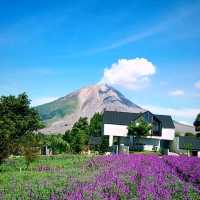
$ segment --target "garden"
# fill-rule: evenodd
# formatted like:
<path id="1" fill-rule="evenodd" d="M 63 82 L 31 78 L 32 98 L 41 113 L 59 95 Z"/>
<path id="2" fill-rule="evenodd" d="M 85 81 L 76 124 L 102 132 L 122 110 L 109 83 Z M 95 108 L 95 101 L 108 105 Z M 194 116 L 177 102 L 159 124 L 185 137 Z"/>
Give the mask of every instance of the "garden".
<path id="1" fill-rule="evenodd" d="M 200 159 L 196 157 L 191 157 L 181 156 L 177 157 L 173 156 L 160 156 L 148 154 L 138 154 L 124 154 L 105 156 L 68 155 L 46 156 L 40 157 L 36 160 L 32 162 L 27 170 L 26 165 L 22 158 L 9 158 L 1 165 L 0 184 L 0 199 L 26 199 L 75 200 L 127 200 L 131 199 L 140 200 L 190 200 L 200 200 Z"/>

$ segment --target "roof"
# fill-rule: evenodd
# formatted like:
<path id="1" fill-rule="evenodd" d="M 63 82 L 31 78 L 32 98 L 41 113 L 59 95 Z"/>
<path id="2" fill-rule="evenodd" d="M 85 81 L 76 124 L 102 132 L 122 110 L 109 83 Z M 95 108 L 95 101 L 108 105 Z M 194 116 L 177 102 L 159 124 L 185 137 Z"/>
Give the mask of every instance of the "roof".
<path id="1" fill-rule="evenodd" d="M 104 111 L 103 118 L 103 123 L 106 124 L 113 124 L 122 125 L 126 125 L 130 124 L 130 122 L 134 121 L 147 112 L 141 113 L 134 113 L 124 112 L 108 111 Z M 172 119 L 171 116 L 165 115 L 155 115 L 153 114 L 155 117 L 156 118 L 162 123 L 162 127 L 165 128 L 172 128 L 174 129 L 175 127 Z"/>
<path id="2" fill-rule="evenodd" d="M 103 116 L 103 123 L 106 124 L 112 124 L 123 125 L 127 125 L 131 122 L 136 120 L 138 117 L 142 115 L 142 113 L 132 113 L 124 112 L 108 111 L 104 111 Z"/>
<path id="3" fill-rule="evenodd" d="M 155 115 L 161 122 L 162 123 L 162 127 L 165 128 L 173 128 L 174 130 L 175 127 L 172 119 L 171 116 L 167 115 Z"/>
<path id="4" fill-rule="evenodd" d="M 198 138 L 193 136 L 189 137 L 191 136 L 182 136 L 184 137 L 179 137 L 179 148 L 182 149 L 189 149 L 191 148 L 193 150 L 200 150 L 200 138 Z"/>

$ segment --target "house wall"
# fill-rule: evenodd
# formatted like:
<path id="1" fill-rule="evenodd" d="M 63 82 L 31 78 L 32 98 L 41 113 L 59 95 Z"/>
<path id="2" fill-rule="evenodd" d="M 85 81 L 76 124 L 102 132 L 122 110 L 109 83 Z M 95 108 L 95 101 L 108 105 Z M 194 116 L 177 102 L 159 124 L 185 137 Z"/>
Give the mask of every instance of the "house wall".
<path id="1" fill-rule="evenodd" d="M 109 146 L 110 148 L 113 144 L 113 136 L 111 135 L 109 135 Z"/>
<path id="2" fill-rule="evenodd" d="M 108 135 L 117 136 L 126 137 L 128 133 L 128 130 L 126 125 L 107 124 L 104 124 L 104 135 Z M 169 140 L 173 140 L 175 136 L 175 129 L 169 129 L 163 128 L 162 131 L 162 136 L 147 136 L 147 138 L 158 139 Z"/>
<path id="3" fill-rule="evenodd" d="M 104 135 L 120 136 L 125 137 L 127 136 L 128 132 L 127 126 L 123 125 L 108 124 L 104 124 Z"/>
<path id="4" fill-rule="evenodd" d="M 154 147 L 157 147 L 158 150 L 160 147 L 160 140 L 158 139 L 146 138 L 142 138 L 138 141 L 143 144 L 144 144 L 144 150 L 148 151 L 152 151 Z"/>
<path id="5" fill-rule="evenodd" d="M 175 129 L 171 129 L 163 128 L 162 131 L 162 139 L 169 140 L 174 140 L 175 134 Z"/>

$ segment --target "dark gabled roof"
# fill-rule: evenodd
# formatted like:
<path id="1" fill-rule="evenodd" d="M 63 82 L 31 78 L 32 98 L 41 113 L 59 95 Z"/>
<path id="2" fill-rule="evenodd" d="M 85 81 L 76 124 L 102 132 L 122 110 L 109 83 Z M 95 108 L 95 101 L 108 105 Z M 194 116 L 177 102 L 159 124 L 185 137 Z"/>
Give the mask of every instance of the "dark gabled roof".
<path id="1" fill-rule="evenodd" d="M 106 124 L 112 124 L 123 125 L 127 125 L 131 122 L 136 120 L 137 119 L 141 116 L 148 112 L 149 111 L 142 113 L 130 113 L 126 112 L 108 111 L 104 111 L 103 116 L 103 123 Z M 165 128 L 172 128 L 174 129 L 175 127 L 172 119 L 171 116 L 165 115 L 152 115 L 156 118 L 162 123 L 162 127 Z"/>
<path id="2" fill-rule="evenodd" d="M 90 136 L 89 141 L 89 145 L 97 145 L 101 144 L 102 138 L 103 137 L 96 137 Z"/>
<path id="3" fill-rule="evenodd" d="M 171 116 L 167 115 L 154 115 L 161 121 L 162 125 L 162 128 L 173 128 L 174 130 L 175 127 L 172 119 Z"/>
<path id="4" fill-rule="evenodd" d="M 130 113 L 124 112 L 108 111 L 104 111 L 103 116 L 103 123 L 106 124 L 112 124 L 123 125 L 127 125 L 131 122 L 136 120 L 136 119 L 142 115 L 142 113 Z"/>
<path id="5" fill-rule="evenodd" d="M 200 138 L 195 137 L 193 136 L 194 137 L 186 136 L 181 136 L 183 137 L 179 137 L 179 148 L 182 149 L 189 149 L 191 148 L 193 150 L 200 150 Z"/>

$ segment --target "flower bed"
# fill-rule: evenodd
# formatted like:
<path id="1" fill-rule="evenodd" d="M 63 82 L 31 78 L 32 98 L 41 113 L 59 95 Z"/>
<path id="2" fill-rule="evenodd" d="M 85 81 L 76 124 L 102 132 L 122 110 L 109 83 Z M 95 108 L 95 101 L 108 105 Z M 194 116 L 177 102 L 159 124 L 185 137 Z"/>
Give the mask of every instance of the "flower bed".
<path id="1" fill-rule="evenodd" d="M 200 160 L 198 157 L 194 157 L 180 156 L 179 157 L 173 156 L 164 156 L 163 158 L 164 160 L 169 166 L 175 170 L 180 179 L 186 182 L 192 183 L 200 192 Z"/>
<path id="2" fill-rule="evenodd" d="M 92 170 L 96 171 L 96 175 L 90 181 L 84 182 L 77 182 L 74 180 L 61 194 L 52 194 L 51 199 L 66 199 L 81 200 L 85 199 L 88 200 L 92 199 L 115 200 L 128 199 L 151 200 L 191 199 L 200 199 L 199 193 L 193 186 L 193 171 L 191 174 L 191 182 L 184 179 L 180 179 L 179 173 L 174 169 L 176 168 L 167 161 L 174 159 L 175 165 L 179 165 L 175 158 L 167 157 L 161 158 L 155 155 L 123 155 L 108 156 L 101 156 L 90 160 L 86 165 L 86 170 Z M 184 170 L 190 169 L 192 162 L 189 157 L 187 163 L 186 161 Z M 199 159 L 195 162 L 199 163 Z M 181 164 L 184 165 L 184 160 Z"/>

